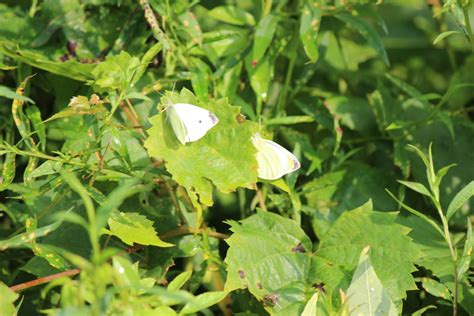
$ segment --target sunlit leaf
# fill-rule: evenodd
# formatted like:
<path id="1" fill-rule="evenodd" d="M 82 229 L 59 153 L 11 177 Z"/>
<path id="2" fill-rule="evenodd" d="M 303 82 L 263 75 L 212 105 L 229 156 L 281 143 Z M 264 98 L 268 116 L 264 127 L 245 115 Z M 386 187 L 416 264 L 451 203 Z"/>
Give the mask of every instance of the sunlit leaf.
<path id="1" fill-rule="evenodd" d="M 149 220 L 144 216 L 137 213 L 112 212 L 108 222 L 110 230 L 108 233 L 121 239 L 125 243 L 132 246 L 134 243 L 144 245 L 151 245 L 161 247 L 171 247 L 174 245 L 161 240 L 157 235 L 153 226 L 153 222 Z"/>

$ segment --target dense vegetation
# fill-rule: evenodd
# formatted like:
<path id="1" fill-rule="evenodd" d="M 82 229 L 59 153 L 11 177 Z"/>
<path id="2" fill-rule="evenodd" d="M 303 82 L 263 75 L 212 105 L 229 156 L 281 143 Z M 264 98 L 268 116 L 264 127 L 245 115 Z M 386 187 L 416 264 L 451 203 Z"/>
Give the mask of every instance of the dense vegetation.
<path id="1" fill-rule="evenodd" d="M 470 0 L 199 0 L 31 0 L 2 0 L 0 10 L 0 315 L 269 315 L 474 315 L 472 236 L 474 181 L 474 2 Z M 180 145 L 165 118 L 166 107 L 178 103 L 189 103 L 214 112 L 220 122 L 198 141 Z M 256 149 L 251 139 L 257 132 L 291 150 L 301 163 L 301 168 L 276 181 L 257 178 Z"/>

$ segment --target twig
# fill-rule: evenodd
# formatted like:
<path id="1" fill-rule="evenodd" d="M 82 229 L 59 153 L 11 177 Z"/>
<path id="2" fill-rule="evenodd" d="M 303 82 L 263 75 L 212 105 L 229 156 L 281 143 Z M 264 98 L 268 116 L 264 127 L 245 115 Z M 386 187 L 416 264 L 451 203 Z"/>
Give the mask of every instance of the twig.
<path id="1" fill-rule="evenodd" d="M 26 282 L 10 287 L 11 291 L 17 292 L 34 286 L 42 284 L 47 283 L 61 277 L 66 276 L 72 276 L 76 275 L 80 273 L 80 269 L 71 269 L 73 270 L 69 270 L 55 274 L 40 278 L 30 281 Z"/>
<path id="2" fill-rule="evenodd" d="M 29 281 L 12 286 L 10 288 L 12 291 L 17 292 L 39 285 L 52 281 L 61 277 L 68 276 L 72 276 L 76 275 L 80 273 L 80 269 L 72 269 L 66 271 Z M 183 227 L 160 235 L 160 238 L 165 240 L 173 237 L 190 234 L 206 234 L 212 237 L 220 239 L 225 239 L 229 237 L 228 235 L 222 233 L 211 231 L 205 229 L 201 229 L 197 230 L 193 228 L 189 228 Z M 124 252 L 128 254 L 133 253 L 144 248 L 145 246 L 137 244 L 126 249 Z"/>

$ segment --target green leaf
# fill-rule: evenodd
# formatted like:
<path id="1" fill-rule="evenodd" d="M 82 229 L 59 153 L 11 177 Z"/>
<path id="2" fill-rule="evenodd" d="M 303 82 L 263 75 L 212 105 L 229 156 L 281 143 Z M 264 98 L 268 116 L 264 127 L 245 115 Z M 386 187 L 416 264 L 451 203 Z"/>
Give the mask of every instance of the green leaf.
<path id="1" fill-rule="evenodd" d="M 281 315 L 286 312 L 290 315 L 300 314 L 304 307 L 305 297 L 304 299 L 305 289 L 310 287 L 307 283 L 311 259 L 311 253 L 312 245 L 310 240 L 296 222 L 273 213 L 260 211 L 255 215 L 243 220 L 239 223 L 230 221 L 232 236 L 225 241 L 230 245 L 225 260 L 227 264 L 227 277 L 225 289 L 229 291 L 246 288 L 258 299 L 271 302 L 279 301 L 277 303 L 269 304 L 268 309 L 273 315 Z"/>
<path id="2" fill-rule="evenodd" d="M 163 241 L 158 237 L 153 226 L 153 222 L 149 220 L 144 216 L 137 213 L 127 213 L 115 211 L 111 213 L 108 223 L 110 230 L 109 234 L 117 237 L 125 243 L 132 246 L 134 243 L 144 245 L 152 245 L 160 247 L 171 247 L 175 245 Z"/>
<path id="3" fill-rule="evenodd" d="M 440 42 L 447 38 L 448 37 L 455 34 L 461 34 L 462 36 L 462 33 L 458 31 L 447 31 L 440 33 L 435 39 L 433 42 L 433 45 L 435 45 Z"/>
<path id="4" fill-rule="evenodd" d="M 426 196 L 431 197 L 431 193 L 429 191 L 423 184 L 416 182 L 407 181 L 397 180 L 400 183 L 417 192 Z"/>
<path id="5" fill-rule="evenodd" d="M 271 14 L 265 16 L 262 20 L 260 20 L 255 30 L 255 35 L 253 45 L 253 62 L 257 62 L 263 57 L 273 38 L 277 27 L 278 20 L 278 16 Z"/>
<path id="6" fill-rule="evenodd" d="M 313 63 L 318 60 L 319 54 L 317 41 L 318 39 L 319 27 L 321 23 L 322 12 L 320 8 L 315 7 L 308 2 L 306 2 L 303 8 L 301 18 L 299 33 L 304 48 L 307 55 Z"/>
<path id="7" fill-rule="evenodd" d="M 31 243 L 34 239 L 48 235 L 51 232 L 57 229 L 61 225 L 61 221 L 57 221 L 53 223 L 34 230 L 29 232 L 22 233 L 5 240 L 0 240 L 0 250 L 2 251 L 11 248 L 31 248 Z"/>
<path id="8" fill-rule="evenodd" d="M 251 138 L 257 131 L 257 124 L 247 121 L 238 123 L 239 108 L 230 106 L 225 99 L 214 100 L 204 103 L 200 102 L 190 91 L 183 89 L 180 94 L 168 92 L 161 105 L 165 106 L 170 103 L 190 103 L 209 110 L 219 118 L 219 123 L 209 131 L 199 141 L 181 145 L 166 120 L 166 115 L 160 114 L 151 118 L 152 128 L 148 130 L 149 136 L 144 145 L 152 157 L 165 160 L 166 168 L 176 182 L 183 186 L 190 192 L 198 193 L 200 202 L 207 205 L 212 205 L 212 194 L 213 186 L 224 192 L 230 192 L 239 187 L 248 187 L 257 182 L 257 172 L 256 149 L 251 142 Z"/>
<path id="9" fill-rule="evenodd" d="M 191 276 L 193 271 L 189 270 L 181 273 L 172 280 L 169 284 L 167 288 L 170 290 L 178 290 L 182 288 L 185 283 L 189 280 Z"/>
<path id="10" fill-rule="evenodd" d="M 347 13 L 339 13 L 334 16 L 339 19 L 345 23 L 350 27 L 355 29 L 366 39 L 368 43 L 379 55 L 383 60 L 388 67 L 390 65 L 387 54 L 384 47 L 383 42 L 379 35 L 372 26 L 371 26 L 362 18 L 358 16 Z"/>
<path id="11" fill-rule="evenodd" d="M 315 292 L 307 303 L 305 307 L 301 316 L 316 316 L 317 314 L 317 307 L 319 292 Z"/>
<path id="12" fill-rule="evenodd" d="M 0 282 L 0 314 L 8 316 L 13 315 L 17 315 L 17 311 L 13 303 L 18 299 L 19 295 L 11 290 L 2 282 Z"/>
<path id="13" fill-rule="evenodd" d="M 246 25 L 255 26 L 255 19 L 251 14 L 244 10 L 240 8 L 233 6 L 217 6 L 208 12 L 208 16 L 209 16 L 217 20 L 225 22 L 230 24 L 241 25 Z"/>
<path id="14" fill-rule="evenodd" d="M 285 116 L 283 117 L 278 117 L 269 119 L 264 121 L 265 125 L 292 125 L 301 123 L 305 123 L 314 122 L 314 118 L 310 116 Z"/>
<path id="15" fill-rule="evenodd" d="M 407 235 L 410 229 L 395 223 L 397 213 L 369 211 L 363 207 L 355 210 L 344 212 L 322 238 L 315 259 L 315 271 L 319 271 L 316 281 L 325 283 L 331 291 L 335 291 L 340 287 L 344 288 L 344 284 L 349 285 L 350 279 L 348 272 L 357 266 L 360 253 L 367 244 L 371 247 L 371 261 L 374 269 L 383 286 L 395 304 L 400 304 L 402 299 L 406 298 L 406 290 L 417 289 L 411 274 L 416 269 L 413 263 L 420 255 L 419 250 Z"/>
<path id="16" fill-rule="evenodd" d="M 143 75 L 148 67 L 149 63 L 151 63 L 156 56 L 161 52 L 163 48 L 163 44 L 162 42 L 158 42 L 148 49 L 143 56 L 140 61 L 140 65 L 139 65 L 131 83 L 131 85 L 133 85 L 138 82 L 138 81 Z"/>
<path id="17" fill-rule="evenodd" d="M 355 271 L 350 285 L 347 291 L 348 304 L 351 314 L 360 315 L 391 315 L 398 315 L 397 310 L 386 290 L 384 288 L 373 267 L 368 253 L 370 249 L 369 245 L 362 250 L 358 265 Z"/>
<path id="18" fill-rule="evenodd" d="M 191 82 L 193 87 L 194 93 L 195 91 L 197 97 L 201 100 L 208 100 L 209 81 L 211 70 L 209 66 L 204 62 L 201 59 L 195 58 L 190 59 L 191 63 L 191 69 L 190 67 L 191 75 Z"/>
<path id="19" fill-rule="evenodd" d="M 4 97 L 10 99 L 17 99 L 23 101 L 29 102 L 34 104 L 35 102 L 31 99 L 27 97 L 16 93 L 16 92 L 5 86 L 0 86 L 0 97 Z"/>
<path id="20" fill-rule="evenodd" d="M 439 297 L 446 300 L 451 300 L 451 294 L 449 290 L 444 284 L 440 283 L 439 282 L 429 278 L 423 277 L 425 278 L 421 278 L 417 281 L 421 281 L 422 287 L 430 294 L 436 297 Z"/>
<path id="21" fill-rule="evenodd" d="M 3 163 L 2 174 L 0 185 L 0 192 L 8 188 L 8 187 L 13 181 L 15 177 L 16 165 L 16 154 L 14 153 L 8 153 L 5 155 L 5 159 Z"/>
<path id="22" fill-rule="evenodd" d="M 133 77 L 140 67 L 140 60 L 136 57 L 132 57 L 129 53 L 122 51 L 119 55 L 113 56 L 108 56 L 105 61 L 97 65 L 92 72 L 94 79 L 91 83 L 93 84 L 97 91 L 101 92 L 118 89 L 119 90 L 125 90 L 129 84 L 133 82 Z"/>
<path id="23" fill-rule="evenodd" d="M 12 58 L 13 59 L 58 75 L 81 81 L 86 81 L 92 79 L 93 77 L 91 73 L 94 68 L 93 64 L 82 63 L 75 61 L 58 62 L 50 60 L 49 58 L 40 53 L 33 51 L 20 49 L 17 45 L 12 42 L 0 41 L 0 52 Z"/>
<path id="24" fill-rule="evenodd" d="M 426 306 L 422 308 L 411 314 L 411 316 L 419 316 L 423 315 L 426 311 L 431 309 L 435 309 L 438 308 L 434 305 L 430 305 Z"/>
<path id="25" fill-rule="evenodd" d="M 470 220 L 468 217 L 467 222 L 468 230 L 467 228 L 466 238 L 462 255 L 459 259 L 458 268 L 458 279 L 460 280 L 469 268 L 471 263 L 472 251 L 473 246 L 472 233 L 472 225 Z"/>
<path id="26" fill-rule="evenodd" d="M 31 105 L 27 107 L 26 108 L 26 114 L 32 124 L 37 136 L 38 136 L 42 151 L 43 150 L 44 151 L 46 147 L 46 128 L 41 118 L 41 114 L 39 109 L 37 106 Z"/>
<path id="27" fill-rule="evenodd" d="M 250 53 L 245 60 L 245 67 L 249 75 L 250 79 L 250 84 L 252 88 L 259 98 L 265 99 L 272 79 L 274 70 L 273 57 L 271 57 L 267 54 L 260 60 L 255 63 L 252 59 L 252 57 Z"/>
<path id="28" fill-rule="evenodd" d="M 211 291 L 198 295 L 184 306 L 179 315 L 183 315 L 195 313 L 213 305 L 216 304 L 225 298 L 229 293 L 225 291 L 217 291 L 213 292 Z"/>
<path id="29" fill-rule="evenodd" d="M 458 192 L 449 205 L 447 211 L 446 216 L 448 220 L 474 195 L 474 181 L 471 181 L 471 182 Z"/>

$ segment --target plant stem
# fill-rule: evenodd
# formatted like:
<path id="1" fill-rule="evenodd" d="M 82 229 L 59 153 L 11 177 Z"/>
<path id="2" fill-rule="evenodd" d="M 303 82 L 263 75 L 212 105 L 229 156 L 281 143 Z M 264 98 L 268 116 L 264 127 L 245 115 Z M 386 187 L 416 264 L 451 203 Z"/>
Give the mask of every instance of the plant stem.
<path id="1" fill-rule="evenodd" d="M 473 31 L 471 27 L 471 23 L 469 15 L 468 9 L 467 7 L 463 9 L 464 18 L 468 35 L 468 41 L 470 42 L 471 50 L 474 54 L 474 35 Z"/>
<path id="2" fill-rule="evenodd" d="M 80 269 L 71 269 L 73 270 L 69 270 L 55 274 L 43 277 L 30 281 L 12 286 L 10 289 L 11 290 L 15 292 L 19 292 L 20 291 L 31 287 L 49 282 L 61 277 L 66 276 L 72 276 L 76 275 L 80 273 Z"/>
<path id="3" fill-rule="evenodd" d="M 459 282 L 457 274 L 457 257 L 456 252 L 453 246 L 452 240 L 450 235 L 448 222 L 445 217 L 438 199 L 434 199 L 435 205 L 441 219 L 443 226 L 445 241 L 446 239 L 452 258 L 453 262 L 454 274 L 454 280 L 453 303 L 453 316 L 457 316 L 457 311 L 458 289 L 458 282 Z"/>

